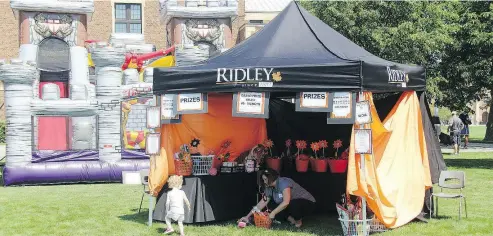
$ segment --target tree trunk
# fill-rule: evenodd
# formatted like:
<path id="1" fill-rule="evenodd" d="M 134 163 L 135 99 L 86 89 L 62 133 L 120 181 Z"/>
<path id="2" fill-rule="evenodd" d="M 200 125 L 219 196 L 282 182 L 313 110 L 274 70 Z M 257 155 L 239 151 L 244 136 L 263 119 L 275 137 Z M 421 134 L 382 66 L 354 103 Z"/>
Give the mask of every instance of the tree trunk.
<path id="1" fill-rule="evenodd" d="M 490 97 L 491 97 L 489 105 L 490 110 L 488 114 L 488 120 L 486 126 L 487 127 L 486 132 L 484 139 L 484 141 L 493 141 L 493 109 L 491 109 L 493 106 L 493 90 L 491 90 L 490 93 Z"/>

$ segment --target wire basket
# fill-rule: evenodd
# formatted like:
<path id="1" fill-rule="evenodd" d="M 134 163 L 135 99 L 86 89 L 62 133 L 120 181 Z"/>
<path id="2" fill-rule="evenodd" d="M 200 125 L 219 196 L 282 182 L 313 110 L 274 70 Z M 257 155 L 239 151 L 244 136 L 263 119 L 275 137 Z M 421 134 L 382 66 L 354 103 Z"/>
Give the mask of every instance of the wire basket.
<path id="1" fill-rule="evenodd" d="M 192 172 L 193 167 L 192 162 L 187 162 L 180 160 L 176 160 L 175 158 L 174 162 L 175 168 L 175 173 L 176 175 L 185 176 L 189 176 L 193 173 Z"/>
<path id="2" fill-rule="evenodd" d="M 212 155 L 208 155 L 210 156 L 191 156 L 191 157 L 193 164 L 193 175 L 199 176 L 202 175 L 209 175 L 209 170 L 211 169 L 214 156 Z"/>
<path id="3" fill-rule="evenodd" d="M 386 226 L 380 222 L 377 218 L 373 218 L 370 227 L 370 233 L 377 233 L 386 232 L 388 230 Z"/>
<path id="4" fill-rule="evenodd" d="M 267 212 L 255 212 L 254 215 L 254 220 L 255 226 L 261 228 L 270 229 L 272 224 L 272 220 L 269 217 L 269 213 Z"/>
<path id="5" fill-rule="evenodd" d="M 352 220 L 339 218 L 343 231 L 344 235 L 347 236 L 365 236 L 370 234 L 371 233 L 376 233 L 383 232 L 387 231 L 387 228 L 381 223 L 376 219 L 358 220 Z M 364 224 L 366 221 L 366 233 L 365 235 Z"/>

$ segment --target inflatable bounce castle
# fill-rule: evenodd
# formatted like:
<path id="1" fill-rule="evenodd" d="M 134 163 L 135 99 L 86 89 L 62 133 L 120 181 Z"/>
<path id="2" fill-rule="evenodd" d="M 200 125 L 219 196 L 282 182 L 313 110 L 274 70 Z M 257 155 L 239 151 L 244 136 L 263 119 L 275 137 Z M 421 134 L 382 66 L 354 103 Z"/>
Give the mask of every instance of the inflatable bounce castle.
<path id="1" fill-rule="evenodd" d="M 149 156 L 145 154 L 146 116 L 146 107 L 156 105 L 152 93 L 152 66 L 174 66 L 173 49 L 156 51 L 155 47 L 144 42 L 143 35 L 121 34 L 112 34 L 109 43 L 87 40 L 86 24 L 94 8 L 93 0 L 71 1 L 56 1 L 12 0 L 11 6 L 20 22 L 20 49 L 19 58 L 0 62 L 0 78 L 4 83 L 7 126 L 6 131 L 6 164 L 3 170 L 4 185 L 75 182 L 122 181 L 122 171 L 136 171 L 149 167 Z"/>

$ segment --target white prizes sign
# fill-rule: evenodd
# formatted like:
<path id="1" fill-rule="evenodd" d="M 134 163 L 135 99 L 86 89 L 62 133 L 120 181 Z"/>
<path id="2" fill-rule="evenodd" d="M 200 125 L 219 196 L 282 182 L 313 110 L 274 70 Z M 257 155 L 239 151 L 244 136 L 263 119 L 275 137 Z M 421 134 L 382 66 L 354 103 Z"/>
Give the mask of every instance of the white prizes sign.
<path id="1" fill-rule="evenodd" d="M 331 95 L 327 92 L 302 92 L 297 94 L 296 99 L 296 111 L 303 112 L 329 112 L 331 111 L 329 103 L 330 100 L 329 95 Z"/>
<path id="2" fill-rule="evenodd" d="M 329 104 L 329 97 L 327 92 L 302 92 L 300 95 L 300 107 L 305 108 L 328 108 Z"/>
<path id="3" fill-rule="evenodd" d="M 192 114 L 207 113 L 207 96 L 206 94 L 198 93 L 191 93 L 187 94 L 178 94 L 177 97 L 177 113 L 180 114 Z"/>

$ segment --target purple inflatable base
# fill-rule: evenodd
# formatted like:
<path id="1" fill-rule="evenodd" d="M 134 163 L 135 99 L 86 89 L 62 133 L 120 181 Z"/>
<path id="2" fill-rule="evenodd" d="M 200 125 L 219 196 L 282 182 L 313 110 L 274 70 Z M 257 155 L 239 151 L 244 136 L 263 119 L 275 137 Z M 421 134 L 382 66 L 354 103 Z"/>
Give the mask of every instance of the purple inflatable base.
<path id="1" fill-rule="evenodd" d="M 99 161 L 75 161 L 53 162 L 32 163 L 22 166 L 4 166 L 3 173 L 4 186 L 17 185 L 46 184 L 76 183 L 85 182 L 122 182 L 122 171 L 138 171 L 142 169 L 148 169 L 151 162 L 147 159 L 136 160 L 122 160 L 112 164 Z"/>

